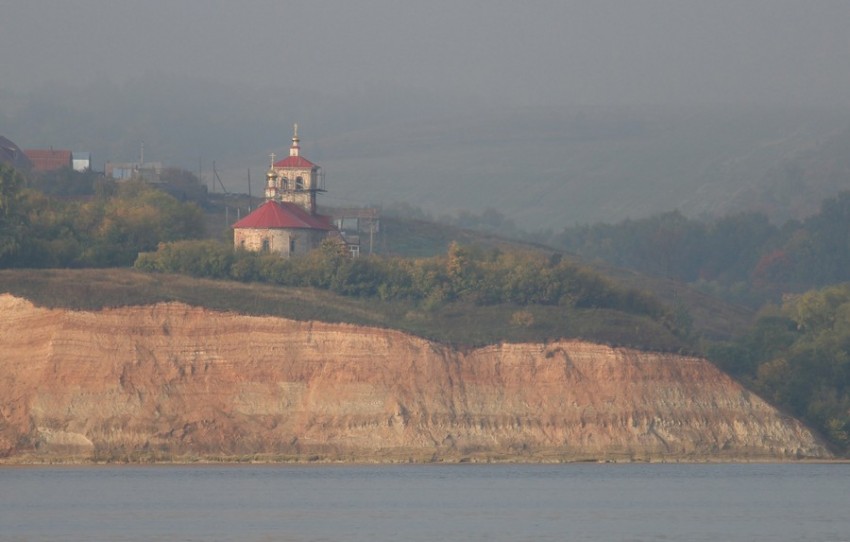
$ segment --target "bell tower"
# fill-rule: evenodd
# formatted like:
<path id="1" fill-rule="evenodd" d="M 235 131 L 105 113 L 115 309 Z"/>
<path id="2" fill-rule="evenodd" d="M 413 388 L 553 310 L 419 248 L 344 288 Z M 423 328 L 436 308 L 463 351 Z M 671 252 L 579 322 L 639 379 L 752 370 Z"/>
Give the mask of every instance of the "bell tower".
<path id="1" fill-rule="evenodd" d="M 311 214 L 316 214 L 316 196 L 318 192 L 324 192 L 321 180 L 320 167 L 300 155 L 300 139 L 298 135 L 298 126 L 296 122 L 293 131 L 293 135 L 288 157 L 275 162 L 275 155 L 271 153 L 271 164 L 266 176 L 267 181 L 265 193 L 267 202 L 273 200 L 297 204 Z"/>

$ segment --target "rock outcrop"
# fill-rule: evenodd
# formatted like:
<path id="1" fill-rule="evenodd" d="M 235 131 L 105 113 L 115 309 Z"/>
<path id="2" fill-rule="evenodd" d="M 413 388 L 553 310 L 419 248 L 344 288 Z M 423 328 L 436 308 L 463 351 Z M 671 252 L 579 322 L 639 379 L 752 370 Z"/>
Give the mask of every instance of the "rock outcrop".
<path id="1" fill-rule="evenodd" d="M 762 460 L 829 457 L 829 453 L 807 429 L 746 390 L 701 358 L 615 348 L 573 340 L 542 344 L 504 344 L 462 351 L 390 330 L 222 313 L 175 303 L 87 312 L 38 308 L 23 299 L 0 294 L 0 454 L 6 461 L 51 460 L 188 460 L 194 458 L 298 460 L 405 461 L 521 460 L 536 461 L 599 460 Z"/>

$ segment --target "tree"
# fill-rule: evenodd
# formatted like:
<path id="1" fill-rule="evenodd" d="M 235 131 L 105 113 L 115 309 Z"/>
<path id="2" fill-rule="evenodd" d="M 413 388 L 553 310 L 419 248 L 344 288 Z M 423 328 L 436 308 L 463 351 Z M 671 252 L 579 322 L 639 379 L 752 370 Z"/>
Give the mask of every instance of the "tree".
<path id="1" fill-rule="evenodd" d="M 821 285 L 850 279 L 850 217 L 850 192 L 843 192 L 837 196 L 824 201 L 819 214 L 812 217 L 804 222 L 804 228 L 808 232 L 814 261 L 806 260 L 806 269 L 812 272 L 811 280 L 813 285 Z M 812 266 L 816 261 L 818 266 Z"/>
<path id="2" fill-rule="evenodd" d="M 29 186 L 45 194 L 61 196 L 85 196 L 94 195 L 104 184 L 116 182 L 108 179 L 101 173 L 89 170 L 81 172 L 68 167 L 36 174 L 32 174 Z"/>
<path id="3" fill-rule="evenodd" d="M 850 451 L 850 345 L 850 284 L 843 284 L 788 297 L 778 314 L 766 314 L 744 335 L 732 343 L 714 348 L 708 353 L 718 365 L 749 384 L 763 396 L 820 430 L 835 445 L 846 451 Z"/>
<path id="4" fill-rule="evenodd" d="M 86 217 L 88 223 L 83 229 L 89 233 L 90 239 L 81 260 L 82 265 L 105 266 L 116 266 L 131 265 L 139 253 L 156 249 L 158 243 L 202 237 L 204 229 L 203 214 L 194 203 L 180 203 L 173 197 L 152 187 L 142 180 L 122 182 L 115 196 L 104 201 L 96 200 L 85 204 L 80 211 L 81 216 Z"/>
<path id="5" fill-rule="evenodd" d="M 20 248 L 24 230 L 23 218 L 19 202 L 24 181 L 20 173 L 10 166 L 0 163 L 0 264 L 7 260 L 17 252 Z"/>

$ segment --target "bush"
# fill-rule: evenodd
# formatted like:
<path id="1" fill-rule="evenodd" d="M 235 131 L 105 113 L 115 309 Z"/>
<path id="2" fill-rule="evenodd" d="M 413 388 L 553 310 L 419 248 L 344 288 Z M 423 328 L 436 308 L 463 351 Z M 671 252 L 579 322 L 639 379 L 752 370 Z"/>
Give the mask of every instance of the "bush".
<path id="1" fill-rule="evenodd" d="M 180 273 L 198 277 L 229 278 L 245 282 L 256 281 L 288 286 L 321 288 L 349 297 L 379 298 L 386 301 L 405 300 L 419 302 L 426 311 L 434 311 L 449 303 L 458 301 L 481 306 L 507 304 L 521 306 L 542 305 L 592 309 L 613 309 L 637 315 L 645 315 L 675 330 L 682 318 L 673 318 L 661 303 L 645 293 L 621 288 L 595 273 L 562 260 L 521 253 L 485 253 L 451 244 L 447 256 L 412 260 L 374 256 L 352 259 L 335 243 L 327 243 L 303 257 L 287 259 L 274 255 L 232 250 L 229 246 L 215 241 L 180 241 L 160 244 L 156 252 L 140 255 L 135 264 L 139 270 Z M 519 325 L 531 325 L 527 314 L 515 322 Z"/>
<path id="2" fill-rule="evenodd" d="M 151 271 L 179 273 L 197 277 L 212 278 L 229 278 L 235 258 L 233 250 L 228 246 L 216 241 L 180 241 L 172 243 L 161 243 L 155 253 L 141 253 L 134 264 L 137 269 Z"/>
<path id="3" fill-rule="evenodd" d="M 513 313 L 511 317 L 511 321 L 512 325 L 520 327 L 527 328 L 531 327 L 534 323 L 534 315 L 530 312 L 526 310 L 521 310 Z"/>

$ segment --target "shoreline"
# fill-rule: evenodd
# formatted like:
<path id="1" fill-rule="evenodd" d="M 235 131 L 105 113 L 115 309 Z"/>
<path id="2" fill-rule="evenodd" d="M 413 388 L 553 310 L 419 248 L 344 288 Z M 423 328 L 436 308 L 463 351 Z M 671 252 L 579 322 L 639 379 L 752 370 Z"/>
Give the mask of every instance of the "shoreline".
<path id="1" fill-rule="evenodd" d="M 850 458 L 787 458 L 753 457 L 652 457 L 639 459 L 625 458 L 579 458 L 559 457 L 551 458 L 507 457 L 460 457 L 419 460 L 411 458 L 342 458 L 322 457 L 317 458 L 257 455 L 252 457 L 216 456 L 175 458 L 169 459 L 142 457 L 122 460 L 85 458 L 70 456 L 43 457 L 23 456 L 0 458 L 0 468 L 9 467 L 114 467 L 147 466 L 355 466 L 396 466 L 407 465 L 416 466 L 507 465 L 520 465 L 535 466 L 589 464 L 635 465 L 640 464 L 689 464 L 693 465 L 726 464 L 850 464 Z"/>

